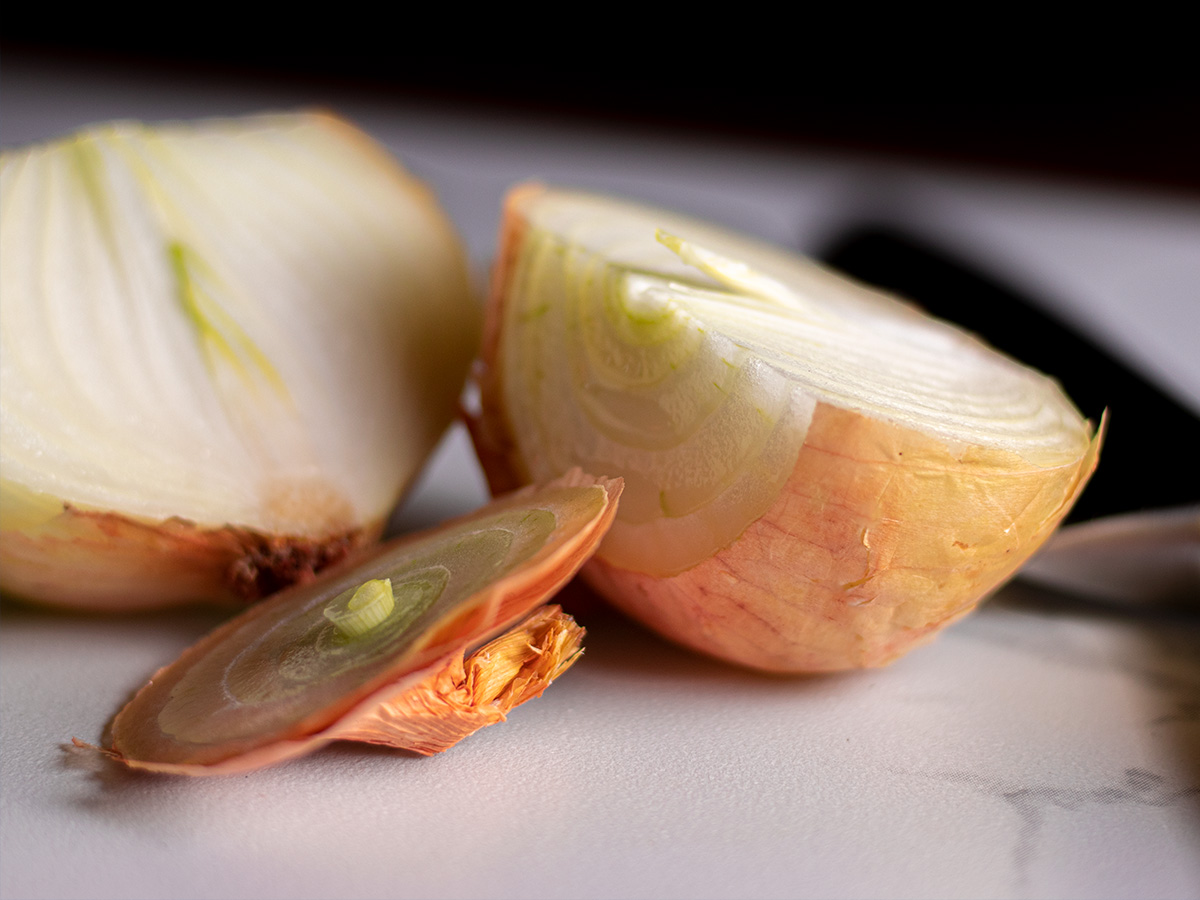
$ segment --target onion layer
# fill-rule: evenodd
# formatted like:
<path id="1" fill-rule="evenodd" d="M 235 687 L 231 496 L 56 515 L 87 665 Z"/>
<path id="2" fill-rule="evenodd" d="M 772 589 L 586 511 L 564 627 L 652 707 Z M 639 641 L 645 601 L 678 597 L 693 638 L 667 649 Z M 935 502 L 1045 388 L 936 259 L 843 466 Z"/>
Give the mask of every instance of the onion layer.
<path id="1" fill-rule="evenodd" d="M 124 122 L 94 128 L 65 139 L 4 153 L 0 160 L 0 414 L 0 588 L 40 602 L 86 608 L 136 608 L 194 601 L 252 599 L 304 577 L 378 535 L 389 512 L 450 421 L 476 343 L 478 311 L 470 295 L 463 248 L 433 197 L 363 133 L 328 115 L 296 113 L 152 128 Z"/>
<path id="2" fill-rule="evenodd" d="M 353 567 L 341 566 L 312 583 L 281 591 L 214 631 L 157 674 L 113 720 L 111 757 L 132 767 L 179 774 L 222 774 L 249 770 L 302 754 L 337 739 L 367 741 L 429 753 L 440 752 L 481 727 L 502 720 L 511 708 L 537 695 L 578 656 L 583 631 L 555 607 L 535 612 L 584 564 L 612 522 L 621 488 L 620 480 L 592 478 L 576 471 L 547 485 L 510 494 L 469 516 L 384 546 Z M 385 614 L 349 632 L 337 622 L 353 598 L 377 593 L 385 580 L 394 600 Z"/>
<path id="3" fill-rule="evenodd" d="M 796 256 L 682 217 L 605 198 L 526 185 L 507 201 L 479 371 L 482 411 L 472 430 L 489 479 L 496 488 L 549 478 L 574 465 L 622 476 L 627 486 L 618 519 L 585 574 L 612 603 L 676 641 L 733 662 L 774 671 L 821 671 L 887 664 L 975 606 L 1041 544 L 1078 496 L 1095 465 L 1100 439 L 1053 381 L 989 349 L 972 336 Z"/>

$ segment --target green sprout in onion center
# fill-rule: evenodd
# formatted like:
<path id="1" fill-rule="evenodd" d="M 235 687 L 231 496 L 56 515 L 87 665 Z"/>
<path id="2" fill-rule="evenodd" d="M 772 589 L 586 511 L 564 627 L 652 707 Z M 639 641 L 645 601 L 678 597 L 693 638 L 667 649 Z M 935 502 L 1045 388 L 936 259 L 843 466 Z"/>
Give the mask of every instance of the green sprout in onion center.
<path id="1" fill-rule="evenodd" d="M 343 608 L 337 600 L 324 609 L 324 616 L 333 623 L 339 636 L 346 639 L 362 637 L 386 621 L 395 608 L 395 598 L 390 579 L 386 578 L 367 581 L 357 588 Z"/>

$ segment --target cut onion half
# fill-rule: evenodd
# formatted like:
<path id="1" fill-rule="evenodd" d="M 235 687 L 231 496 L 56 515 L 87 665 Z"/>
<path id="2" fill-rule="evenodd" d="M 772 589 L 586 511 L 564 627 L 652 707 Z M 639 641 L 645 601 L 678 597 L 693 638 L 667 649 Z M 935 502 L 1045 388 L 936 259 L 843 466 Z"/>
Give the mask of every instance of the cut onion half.
<path id="1" fill-rule="evenodd" d="M 470 292 L 464 249 L 433 195 L 365 134 L 328 114 L 300 113 L 149 127 L 130 122 L 98 126 L 67 138 L 7 152 L 0 159 L 0 586 L 7 592 L 54 605 L 104 610 L 252 599 L 307 576 L 378 536 L 391 509 L 451 420 L 477 340 L 480 312 Z"/>
<path id="2" fill-rule="evenodd" d="M 512 191 L 506 203 L 478 373 L 482 408 L 471 430 L 493 489 L 547 479 L 574 466 L 625 478 L 626 489 L 617 521 L 585 572 L 593 585 L 615 605 L 675 641 L 735 663 L 775 671 L 822 671 L 887 664 L 972 608 L 1041 544 L 1069 509 L 1095 467 L 1100 437 L 1052 380 L 990 349 L 979 340 L 893 297 L 868 289 L 804 258 L 681 216 L 603 197 L 527 184 Z"/>
<path id="3" fill-rule="evenodd" d="M 578 657 L 583 631 L 557 608 L 542 606 L 587 560 L 611 523 L 622 487 L 619 480 L 591 478 L 577 471 L 546 485 L 515 492 L 468 516 L 374 550 L 369 559 L 331 570 L 315 582 L 281 591 L 219 628 L 157 674 L 113 720 L 111 757 L 134 768 L 188 775 L 225 774 L 246 771 L 303 754 L 334 740 L 366 741 L 431 754 L 445 749 L 482 726 L 503 720 L 510 708 L 537 695 Z"/>

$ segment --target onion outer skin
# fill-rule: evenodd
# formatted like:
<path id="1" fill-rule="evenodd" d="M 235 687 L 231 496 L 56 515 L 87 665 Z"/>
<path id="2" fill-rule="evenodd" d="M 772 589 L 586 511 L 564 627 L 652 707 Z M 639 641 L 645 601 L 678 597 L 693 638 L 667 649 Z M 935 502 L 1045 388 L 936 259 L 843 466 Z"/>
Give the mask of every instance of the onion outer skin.
<path id="1" fill-rule="evenodd" d="M 308 582 L 318 572 L 376 542 L 384 529 L 382 520 L 316 538 L 271 535 L 257 530 L 229 526 L 206 530 L 186 520 L 142 521 L 115 513 L 87 511 L 64 505 L 61 512 L 43 524 L 7 531 L 0 542 L 0 567 L 6 594 L 64 609 L 118 611 L 150 610 L 188 604 L 245 605 L 292 584 Z"/>
<path id="2" fill-rule="evenodd" d="M 400 691 L 397 696 L 347 717 L 323 735 L 323 739 L 359 741 L 407 750 L 426 756 L 443 752 L 479 729 L 504 721 L 511 709 L 538 696 L 580 657 L 585 630 L 555 604 L 536 610 L 526 620 L 468 655 L 457 653 L 420 683 Z"/>
<path id="3" fill-rule="evenodd" d="M 627 614 L 685 646 L 740 665 L 776 672 L 818 672 L 885 666 L 934 637 L 940 629 L 969 613 L 1042 545 L 1069 510 L 1094 469 L 1101 440 L 1099 433 L 1080 462 L 1049 470 L 1023 465 L 1014 454 L 976 450 L 959 457 L 919 433 L 822 404 L 817 410 L 793 472 L 772 507 L 731 544 L 702 563 L 674 577 L 649 576 L 592 560 L 584 576 L 602 595 Z"/>
<path id="4" fill-rule="evenodd" d="M 575 470 L 549 484 L 515 491 L 477 512 L 425 532 L 392 541 L 352 567 L 333 570 L 316 584 L 294 587 L 252 607 L 200 640 L 170 665 L 159 670 L 113 721 L 108 757 L 131 768 L 171 774 L 208 775 L 246 772 L 302 755 L 336 739 L 362 740 L 410 749 L 423 754 L 439 752 L 482 726 L 503 720 L 508 709 L 537 695 L 578 656 L 582 631 L 557 610 L 535 612 L 579 570 L 611 525 L 622 487 L 620 479 L 595 478 Z M 535 505 L 540 494 L 562 488 L 602 488 L 603 500 L 596 514 L 574 532 L 556 537 L 528 560 L 432 624 L 412 648 L 390 662 L 385 672 L 329 707 L 316 711 L 284 731 L 212 751 L 203 762 L 186 758 L 190 750 L 159 731 L 159 714 L 172 700 L 172 692 L 189 671 L 237 633 L 322 590 L 331 597 L 347 585 L 375 576 L 373 561 L 397 548 L 434 538 L 487 513 Z M 498 689 L 465 684 L 460 676 L 467 651 L 499 636 L 481 652 L 502 642 L 506 632 L 524 630 L 547 651 L 543 666 L 525 664 L 505 676 L 509 684 Z M 465 667 L 476 681 L 487 680 L 497 667 L 511 669 L 512 649 L 489 659 L 466 658 Z"/>
<path id="5" fill-rule="evenodd" d="M 824 672 L 887 665 L 970 611 L 1035 552 L 1069 511 L 1097 464 L 1105 423 L 1093 432 L 1080 454 L 1057 465 L 1033 464 L 1013 452 L 971 445 L 955 446 L 902 425 L 819 401 L 793 468 L 775 499 L 739 536 L 701 562 L 679 573 L 646 573 L 606 561 L 603 547 L 584 569 L 584 577 L 613 605 L 672 641 L 737 665 L 780 673 Z M 486 313 L 483 357 L 475 372 L 482 406 L 470 429 L 493 491 L 547 476 L 530 470 L 504 409 L 504 352 L 520 352 L 504 345 L 504 325 L 510 285 L 529 226 L 521 211 L 545 188 L 526 184 L 510 192 L 501 228 L 500 248 Z"/>

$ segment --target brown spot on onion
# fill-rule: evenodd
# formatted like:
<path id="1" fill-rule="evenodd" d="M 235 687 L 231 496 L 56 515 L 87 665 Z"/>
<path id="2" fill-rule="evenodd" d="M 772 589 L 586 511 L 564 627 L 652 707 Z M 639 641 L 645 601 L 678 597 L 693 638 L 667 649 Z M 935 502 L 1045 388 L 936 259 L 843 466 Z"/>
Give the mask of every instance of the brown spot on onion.
<path id="1" fill-rule="evenodd" d="M 250 529 L 231 527 L 207 529 L 179 517 L 160 522 L 146 522 L 115 513 L 80 510 L 67 504 L 59 515 L 31 530 L 6 532 L 0 544 L 0 560 L 6 592 L 16 597 L 79 610 L 137 611 L 194 603 L 239 605 L 259 599 L 291 584 L 308 581 L 318 572 L 375 542 L 382 530 L 382 522 L 320 538 L 264 534 Z M 64 578 L 64 563 L 69 560 L 70 570 L 86 572 L 86 577 Z"/>

